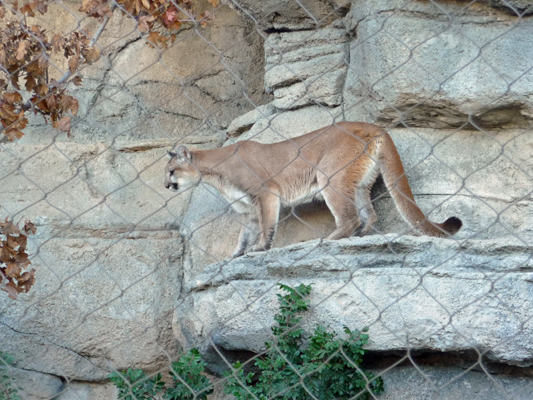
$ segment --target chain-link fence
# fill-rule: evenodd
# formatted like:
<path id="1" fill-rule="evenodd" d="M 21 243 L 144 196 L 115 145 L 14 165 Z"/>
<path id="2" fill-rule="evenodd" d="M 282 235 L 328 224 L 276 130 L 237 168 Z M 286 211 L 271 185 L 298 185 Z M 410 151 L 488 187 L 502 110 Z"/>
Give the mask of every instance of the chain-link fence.
<path id="1" fill-rule="evenodd" d="M 1 106 L 4 138 L 0 144 L 0 212 L 2 219 L 2 289 L 0 319 L 0 399 L 226 398 L 531 399 L 533 348 L 531 266 L 533 140 L 529 137 L 533 112 L 533 3 L 529 1 L 297 0 L 180 2 L 137 1 L 58 1 L 4 2 Z M 28 221 L 28 248 L 17 227 Z M 35 282 L 26 273 L 35 268 Z"/>

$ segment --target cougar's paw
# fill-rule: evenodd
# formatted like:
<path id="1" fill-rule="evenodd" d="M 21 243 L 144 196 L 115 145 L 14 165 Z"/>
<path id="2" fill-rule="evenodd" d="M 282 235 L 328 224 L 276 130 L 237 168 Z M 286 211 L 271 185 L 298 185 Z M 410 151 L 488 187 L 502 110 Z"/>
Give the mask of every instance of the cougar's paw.
<path id="1" fill-rule="evenodd" d="M 250 247 L 249 247 L 246 252 L 248 255 L 248 253 L 257 252 L 262 252 L 268 250 L 268 249 L 261 245 L 254 245 Z"/>
<path id="2" fill-rule="evenodd" d="M 242 250 L 238 250 L 233 253 L 231 257 L 233 260 L 233 258 L 237 258 L 243 256 L 245 254 L 245 250 L 244 249 Z"/>

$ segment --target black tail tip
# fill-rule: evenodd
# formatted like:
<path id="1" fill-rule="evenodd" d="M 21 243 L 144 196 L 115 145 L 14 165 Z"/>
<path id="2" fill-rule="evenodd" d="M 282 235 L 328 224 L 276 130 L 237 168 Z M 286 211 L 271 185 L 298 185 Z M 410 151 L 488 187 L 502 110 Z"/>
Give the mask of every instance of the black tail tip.
<path id="1" fill-rule="evenodd" d="M 446 220 L 443 225 L 444 229 L 451 235 L 453 235 L 459 231 L 463 225 L 461 220 L 459 218 L 455 217 L 451 217 Z"/>

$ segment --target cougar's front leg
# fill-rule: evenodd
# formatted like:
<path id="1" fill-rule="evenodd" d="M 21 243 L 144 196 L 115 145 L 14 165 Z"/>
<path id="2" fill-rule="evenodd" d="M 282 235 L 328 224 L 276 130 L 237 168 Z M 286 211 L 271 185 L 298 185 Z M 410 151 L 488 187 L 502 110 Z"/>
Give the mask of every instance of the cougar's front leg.
<path id="1" fill-rule="evenodd" d="M 259 230 L 259 224 L 257 214 L 241 214 L 241 222 L 242 226 L 240 231 L 238 243 L 232 255 L 233 258 L 241 256 L 245 253 L 247 247 L 253 244 L 257 241 L 257 238 Z"/>
<path id="2" fill-rule="evenodd" d="M 250 251 L 265 251 L 271 248 L 274 235 L 276 230 L 279 217 L 280 207 L 280 200 L 279 196 L 272 192 L 263 192 L 257 199 L 256 208 L 259 221 L 258 221 L 260 232 L 257 244 L 251 247 Z"/>

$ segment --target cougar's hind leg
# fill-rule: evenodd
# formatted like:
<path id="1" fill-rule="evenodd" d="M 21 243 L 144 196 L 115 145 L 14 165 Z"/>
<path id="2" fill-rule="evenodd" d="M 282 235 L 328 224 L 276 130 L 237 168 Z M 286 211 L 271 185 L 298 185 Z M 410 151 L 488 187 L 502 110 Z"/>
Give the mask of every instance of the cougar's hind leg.
<path id="1" fill-rule="evenodd" d="M 341 174 L 338 174 L 328 180 L 330 182 L 322 182 L 321 187 L 323 187 L 322 194 L 328 207 L 335 218 L 336 228 L 326 239 L 335 240 L 351 236 L 359 226 L 360 222 L 355 203 L 355 188 L 352 186 L 347 188 L 343 181 Z M 320 180 L 326 180 L 323 178 L 318 180 L 320 185 Z"/>
<path id="2" fill-rule="evenodd" d="M 364 236 L 369 233 L 372 227 L 377 220 L 377 215 L 371 201 L 370 192 L 371 194 L 371 187 L 358 187 L 356 190 L 356 205 L 361 223 L 359 230 L 359 236 Z"/>

